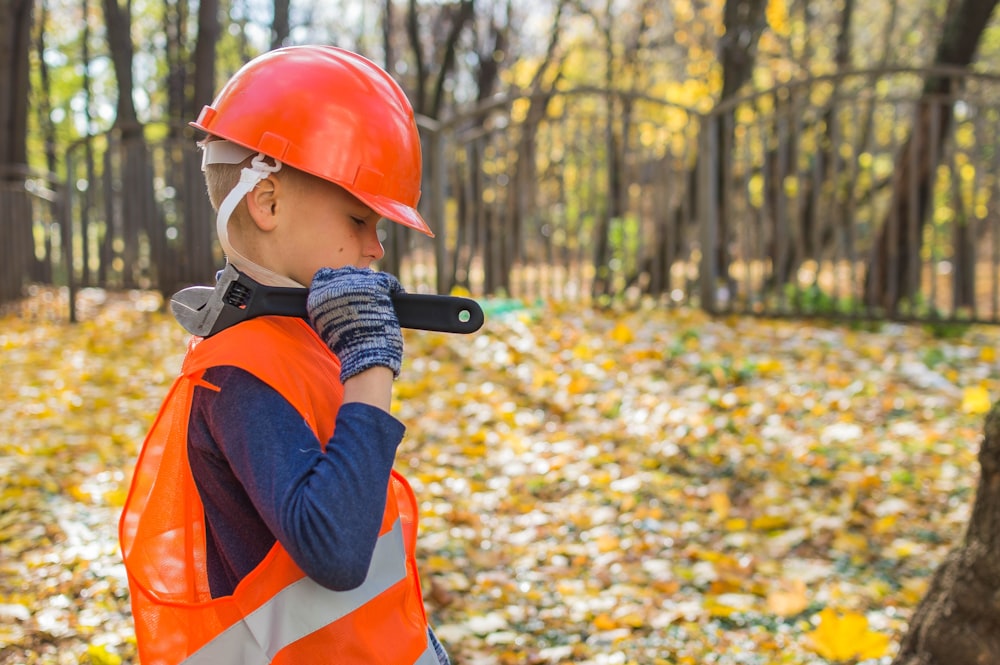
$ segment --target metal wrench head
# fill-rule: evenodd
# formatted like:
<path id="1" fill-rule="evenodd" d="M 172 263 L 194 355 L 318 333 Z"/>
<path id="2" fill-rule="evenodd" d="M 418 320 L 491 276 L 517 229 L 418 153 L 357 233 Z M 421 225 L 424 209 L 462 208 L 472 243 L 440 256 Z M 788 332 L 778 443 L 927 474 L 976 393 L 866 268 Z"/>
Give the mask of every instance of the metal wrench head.
<path id="1" fill-rule="evenodd" d="M 226 303 L 225 297 L 231 286 L 239 277 L 239 273 L 233 265 L 227 264 L 224 270 L 220 273 L 215 287 L 201 286 L 194 286 L 183 289 L 172 296 L 170 303 L 170 309 L 175 318 L 186 331 L 194 335 L 206 337 L 213 333 L 219 319 L 225 308 L 233 306 Z"/>

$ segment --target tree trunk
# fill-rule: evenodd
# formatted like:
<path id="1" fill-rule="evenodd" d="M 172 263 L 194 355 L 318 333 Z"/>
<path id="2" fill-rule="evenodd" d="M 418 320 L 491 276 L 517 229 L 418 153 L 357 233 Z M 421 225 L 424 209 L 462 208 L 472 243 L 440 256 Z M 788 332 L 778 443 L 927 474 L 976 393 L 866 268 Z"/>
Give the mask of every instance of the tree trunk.
<path id="1" fill-rule="evenodd" d="M 115 124 L 122 133 L 124 138 L 128 138 L 137 132 L 141 132 L 133 99 L 134 79 L 132 70 L 134 53 L 134 49 L 131 39 L 131 7 L 129 1 L 124 8 L 119 5 L 119 0 L 103 0 L 104 10 L 110 54 L 118 85 L 118 99 Z"/>
<path id="2" fill-rule="evenodd" d="M 51 186 L 55 189 L 55 173 L 58 167 L 56 151 L 57 138 L 54 124 L 51 119 L 51 83 L 48 66 L 44 58 L 45 48 L 45 27 L 48 21 L 48 4 L 43 0 L 38 7 L 40 27 L 37 31 L 35 44 L 36 54 L 39 64 L 39 85 L 37 93 L 39 111 L 38 115 L 40 128 L 44 141 L 45 166 Z M 57 259 L 53 257 L 52 234 L 51 229 L 46 229 L 44 235 L 44 254 L 42 260 L 35 260 L 31 280 L 50 284 L 54 281 L 52 268 Z"/>
<path id="3" fill-rule="evenodd" d="M 791 243 L 785 243 L 782 248 L 773 239 L 768 249 L 773 267 L 770 287 L 779 288 L 793 281 L 804 260 L 811 258 L 820 260 L 825 249 L 832 243 L 834 235 L 833 220 L 826 218 L 828 211 L 818 203 L 824 190 L 834 199 L 839 184 L 831 179 L 838 173 L 836 168 L 840 139 L 837 112 L 841 104 L 838 90 L 843 81 L 839 78 L 833 78 L 834 91 L 819 123 L 823 130 L 816 154 L 811 158 L 815 166 L 813 173 L 799 179 L 802 190 L 801 222 L 795 230 L 793 219 L 781 219 L 772 214 L 771 222 L 775 228 L 771 238 L 800 236 L 803 253 L 795 252 Z M 839 74 L 851 69 L 851 32 L 856 0 L 844 0 L 838 23 L 834 63 Z M 798 160 L 799 132 L 793 132 L 790 141 L 780 142 L 768 154 L 767 164 L 771 165 L 782 163 L 794 170 Z M 781 196 L 780 183 L 787 174 L 771 171 L 768 180 L 769 210 L 777 210 L 777 196 Z M 774 100 L 776 108 L 793 105 L 779 97 Z M 798 115 L 793 112 L 788 116 L 790 122 L 795 122 Z M 785 151 L 779 160 L 778 150 Z"/>
<path id="4" fill-rule="evenodd" d="M 215 218 L 211 211 L 200 167 L 200 155 L 197 151 L 184 149 L 182 153 L 185 223 L 177 250 L 180 254 L 174 283 L 161 283 L 161 291 L 170 292 L 182 285 L 209 280 L 218 264 L 215 249 Z M 198 10 L 198 27 L 194 55 L 194 80 L 192 105 L 192 116 L 197 117 L 203 106 L 210 104 L 214 97 L 216 84 L 215 77 L 217 47 L 221 32 L 218 0 L 201 0 Z"/>
<path id="5" fill-rule="evenodd" d="M 920 285 L 920 259 L 924 227 L 927 220 L 934 184 L 934 177 L 952 121 L 952 104 L 949 98 L 957 81 L 955 77 L 931 75 L 925 80 L 922 97 L 918 102 L 911 135 L 897 157 L 891 204 L 872 250 L 871 267 L 866 277 L 865 291 L 867 304 L 881 308 L 890 315 L 896 313 L 900 302 L 918 292 Z M 981 37 L 998 0 L 950 0 L 946 15 L 946 22 L 932 65 L 966 67 L 971 63 Z"/>
<path id="6" fill-rule="evenodd" d="M 981 475 L 966 536 L 962 545 L 951 552 L 933 576 L 929 589 L 915 612 L 893 665 L 993 665 L 1000 662 L 1000 404 L 996 404 L 986 417 L 979 457 Z"/>
<path id="7" fill-rule="evenodd" d="M 395 54 L 392 36 L 394 31 L 394 0 L 385 0 L 383 6 L 383 41 L 384 69 L 392 75 L 394 75 L 395 69 Z"/>
<path id="8" fill-rule="evenodd" d="M 5 0 L 0 18 L 0 52 L 6 55 L 0 59 L 0 124 L 0 235 L 4 252 L 0 256 L 0 303 L 18 298 L 34 257 L 31 223 L 30 202 L 23 186 L 27 157 L 26 147 L 29 89 L 29 56 L 31 28 L 34 5 L 33 0 Z"/>
<path id="9" fill-rule="evenodd" d="M 757 45 L 767 22 L 766 14 L 767 0 L 727 0 L 724 9 L 724 19 L 725 33 L 719 43 L 719 58 L 723 74 L 720 103 L 736 96 L 744 85 L 751 79 L 756 59 Z M 714 238 L 715 246 L 701 248 L 704 253 L 715 252 L 715 274 L 710 276 L 730 286 L 728 246 L 729 240 L 729 227 L 728 198 L 725 194 L 727 181 L 726 165 L 730 163 L 729 152 L 732 148 L 735 129 L 735 108 L 731 108 L 726 112 L 713 118 L 716 125 L 715 154 L 704 156 L 714 161 L 714 186 L 717 198 L 715 202 L 718 212 Z M 715 289 L 713 285 L 707 285 L 707 289 Z M 694 173 L 699 172 L 697 164 Z"/>
<path id="10" fill-rule="evenodd" d="M 272 35 L 270 48 L 273 50 L 284 46 L 290 35 L 290 0 L 273 0 L 273 16 L 271 34 Z"/>
<path id="11" fill-rule="evenodd" d="M 120 284 L 108 284 L 131 288 L 152 286 L 145 280 L 140 263 L 142 235 L 163 234 L 163 223 L 156 205 L 152 179 L 152 164 L 142 125 L 139 121 L 133 97 L 134 81 L 133 71 L 134 49 L 131 34 L 131 0 L 126 0 L 124 7 L 116 0 L 103 0 L 109 47 L 118 86 L 118 102 L 114 127 L 120 140 L 112 149 L 118 148 L 120 207 L 110 206 L 106 234 L 117 233 L 122 247 Z M 106 169 L 104 177 L 115 177 L 114 169 Z M 114 243 L 110 243 L 114 253 Z"/>
<path id="12" fill-rule="evenodd" d="M 175 119 L 184 118 L 188 113 L 189 106 L 188 102 L 189 98 L 188 90 L 191 58 L 187 47 L 186 28 L 189 21 L 188 8 L 185 3 L 164 2 L 163 17 L 165 39 L 166 85 L 168 101 L 167 106 L 168 118 Z M 182 132 L 180 123 L 170 122 L 169 137 L 176 138 Z"/>

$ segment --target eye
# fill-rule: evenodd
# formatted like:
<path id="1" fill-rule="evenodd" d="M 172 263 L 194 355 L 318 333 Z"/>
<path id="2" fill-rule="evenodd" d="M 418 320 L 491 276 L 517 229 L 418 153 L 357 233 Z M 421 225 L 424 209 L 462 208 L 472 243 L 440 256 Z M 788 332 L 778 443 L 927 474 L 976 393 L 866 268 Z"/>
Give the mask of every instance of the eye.
<path id="1" fill-rule="evenodd" d="M 351 218 L 356 224 L 360 226 L 364 226 L 366 224 L 366 220 L 363 218 L 352 216 Z"/>

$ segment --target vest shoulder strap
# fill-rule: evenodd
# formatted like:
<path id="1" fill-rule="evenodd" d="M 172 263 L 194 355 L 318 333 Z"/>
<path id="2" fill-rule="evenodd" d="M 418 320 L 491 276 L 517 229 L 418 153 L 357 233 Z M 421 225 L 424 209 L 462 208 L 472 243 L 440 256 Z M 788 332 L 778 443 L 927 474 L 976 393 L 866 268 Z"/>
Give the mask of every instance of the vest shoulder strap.
<path id="1" fill-rule="evenodd" d="M 333 433 L 335 415 L 343 399 L 343 387 L 339 379 L 340 362 L 305 321 L 290 317 L 266 316 L 245 321 L 209 338 L 193 338 L 182 369 L 184 375 L 198 377 L 210 366 L 234 366 L 249 372 L 283 395 L 307 421 L 322 442 L 326 442 Z"/>

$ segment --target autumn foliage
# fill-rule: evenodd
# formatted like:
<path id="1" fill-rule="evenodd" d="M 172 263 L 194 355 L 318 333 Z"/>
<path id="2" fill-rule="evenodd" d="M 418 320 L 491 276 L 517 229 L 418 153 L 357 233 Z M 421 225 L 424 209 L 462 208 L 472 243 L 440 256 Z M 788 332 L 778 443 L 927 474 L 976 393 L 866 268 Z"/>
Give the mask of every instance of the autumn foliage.
<path id="1" fill-rule="evenodd" d="M 426 600 L 433 624 L 457 663 L 808 664 L 878 662 L 892 654 L 937 565 L 962 534 L 978 478 L 976 455 L 984 413 L 1000 387 L 996 328 L 971 328 L 958 338 L 941 338 L 922 328 L 886 324 L 868 328 L 743 318 L 713 319 L 692 310 L 605 310 L 486 302 L 487 324 L 473 337 L 408 332 L 403 374 L 396 387 L 395 413 L 408 427 L 397 465 L 412 481 L 421 503 L 421 554 Z M 115 523 L 140 442 L 180 362 L 186 336 L 148 295 L 136 294 L 104 303 L 74 325 L 27 315 L 0 319 L 0 472 L 0 663 L 88 663 L 104 665 L 135 662 L 126 590 L 116 542 Z"/>

